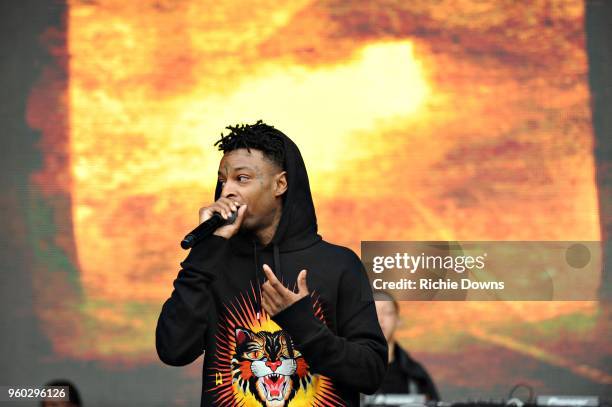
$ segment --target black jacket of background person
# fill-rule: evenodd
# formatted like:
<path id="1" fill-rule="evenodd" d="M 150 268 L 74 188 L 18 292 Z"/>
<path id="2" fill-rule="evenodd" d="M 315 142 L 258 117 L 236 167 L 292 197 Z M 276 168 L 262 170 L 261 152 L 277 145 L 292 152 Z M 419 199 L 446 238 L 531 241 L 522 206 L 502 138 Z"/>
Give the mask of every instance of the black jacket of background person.
<path id="1" fill-rule="evenodd" d="M 263 401 L 268 395 L 284 398 L 288 401 L 274 405 L 341 405 L 358 406 L 360 392 L 372 395 L 380 386 L 387 368 L 387 345 L 379 325 L 366 272 L 358 256 L 350 249 L 325 242 L 317 232 L 316 217 L 305 166 L 297 146 L 285 135 L 284 140 L 286 152 L 285 168 L 288 180 L 288 189 L 284 198 L 282 216 L 272 241 L 264 247 L 239 232 L 229 240 L 213 235 L 196 244 L 182 263 L 171 296 L 163 305 L 156 329 L 156 347 L 158 355 L 164 363 L 175 366 L 188 365 L 205 352 L 203 371 L 202 406 L 265 406 L 273 404 Z M 297 288 L 297 275 L 303 268 L 308 270 L 307 282 L 310 294 L 269 319 L 261 306 L 261 285 L 266 281 L 262 267 L 264 263 L 270 265 L 280 281 L 291 289 Z M 222 186 L 218 182 L 214 200 L 219 198 Z M 278 375 L 269 375 L 258 380 L 259 375 L 272 373 L 272 366 Z"/>
<path id="2" fill-rule="evenodd" d="M 424 367 L 410 356 L 407 352 L 396 343 L 394 350 L 395 359 L 394 360 L 395 365 L 389 369 L 381 387 L 377 393 L 410 393 L 410 381 L 416 385 L 417 393 L 422 394 L 427 396 L 428 400 L 435 401 L 439 401 L 439 395 L 433 381 Z M 389 377 L 392 375 L 396 377 Z"/>

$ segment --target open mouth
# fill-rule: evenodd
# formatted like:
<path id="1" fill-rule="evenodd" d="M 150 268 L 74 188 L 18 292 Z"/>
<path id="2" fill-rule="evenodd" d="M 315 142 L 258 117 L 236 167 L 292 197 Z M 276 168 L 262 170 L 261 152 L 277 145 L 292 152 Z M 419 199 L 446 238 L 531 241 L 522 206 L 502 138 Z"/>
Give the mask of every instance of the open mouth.
<path id="1" fill-rule="evenodd" d="M 287 386 L 288 382 L 286 376 L 277 374 L 275 373 L 271 373 L 264 377 L 263 378 L 264 388 L 266 395 L 267 400 L 271 401 L 276 400 L 282 400 L 284 396 Z"/>

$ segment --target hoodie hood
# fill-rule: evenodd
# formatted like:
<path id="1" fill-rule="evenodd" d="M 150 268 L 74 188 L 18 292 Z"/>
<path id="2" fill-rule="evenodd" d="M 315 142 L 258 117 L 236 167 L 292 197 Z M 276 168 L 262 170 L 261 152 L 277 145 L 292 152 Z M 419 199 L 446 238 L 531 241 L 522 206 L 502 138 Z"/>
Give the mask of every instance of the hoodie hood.
<path id="1" fill-rule="evenodd" d="M 277 253 L 289 252 L 306 248 L 318 242 L 322 239 L 318 234 L 317 221 L 313 202 L 306 168 L 300 152 L 296 144 L 281 131 L 274 129 L 277 135 L 282 138 L 285 149 L 285 156 L 284 167 L 286 172 L 288 187 L 284 195 L 282 213 L 281 218 L 273 239 L 266 247 L 273 247 Z M 254 247 L 253 238 L 240 233 L 232 237 L 232 244 L 242 253 L 252 252 Z M 214 201 L 218 200 L 221 195 L 222 185 L 218 182 L 216 186 Z"/>

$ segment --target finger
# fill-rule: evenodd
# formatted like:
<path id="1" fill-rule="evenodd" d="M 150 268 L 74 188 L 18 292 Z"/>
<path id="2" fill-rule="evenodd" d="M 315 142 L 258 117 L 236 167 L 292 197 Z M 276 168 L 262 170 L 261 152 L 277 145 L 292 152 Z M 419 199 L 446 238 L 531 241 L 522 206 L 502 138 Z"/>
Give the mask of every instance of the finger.
<path id="1" fill-rule="evenodd" d="M 215 203 L 218 203 L 223 209 L 223 210 L 228 217 L 230 216 L 232 212 L 236 212 L 239 208 L 237 203 L 231 199 L 227 198 L 221 198 Z"/>
<path id="2" fill-rule="evenodd" d="M 212 210 L 209 208 L 211 207 L 203 207 L 199 209 L 199 219 L 200 223 L 202 223 L 209 219 L 212 215 Z"/>
<path id="3" fill-rule="evenodd" d="M 274 316 L 275 315 L 279 312 L 280 308 L 280 307 L 275 304 L 267 294 L 264 296 L 262 292 L 262 304 L 266 303 L 266 311 L 270 316 Z"/>
<path id="4" fill-rule="evenodd" d="M 272 295 L 277 292 L 276 291 L 270 284 L 267 280 L 262 286 L 262 292 L 264 292 L 268 294 L 268 295 Z"/>
<path id="5" fill-rule="evenodd" d="M 269 283 L 270 282 L 266 282 L 262 287 L 262 295 L 265 294 L 267 295 L 268 301 L 272 304 L 277 307 L 281 307 L 284 303 L 285 299 L 284 300 L 283 295 L 273 288 Z"/>
<path id="6" fill-rule="evenodd" d="M 226 198 L 220 198 L 219 202 L 222 202 L 227 204 L 231 212 L 234 212 L 238 210 L 238 204 L 234 201 L 232 199 Z"/>
<path id="7" fill-rule="evenodd" d="M 270 306 L 270 305 L 266 299 L 262 296 L 261 303 L 262 307 L 267 314 L 271 316 L 275 315 L 274 314 L 273 311 Z"/>
<path id="8" fill-rule="evenodd" d="M 210 213 L 210 217 L 211 217 L 216 213 L 220 215 L 221 217 L 225 218 L 225 213 L 226 209 L 221 205 L 217 203 L 213 204 L 208 210 Z"/>
<path id="9" fill-rule="evenodd" d="M 298 283 L 298 294 L 303 295 L 308 294 L 307 277 L 307 270 L 304 269 L 299 273 L 298 278 L 297 285 Z"/>
<path id="10" fill-rule="evenodd" d="M 245 205 L 241 205 L 238 209 L 236 220 L 234 223 L 238 225 L 241 225 L 246 213 L 247 207 L 246 203 Z"/>
<path id="11" fill-rule="evenodd" d="M 282 305 L 282 300 L 281 302 L 277 295 L 271 293 L 266 291 L 265 291 L 263 292 L 262 293 L 262 297 L 265 298 L 268 303 L 276 309 L 280 308 Z"/>
<path id="12" fill-rule="evenodd" d="M 265 274 L 268 281 L 272 287 L 273 288 L 280 293 L 284 295 L 289 291 L 288 289 L 283 286 L 274 274 L 271 268 L 266 264 L 263 265 L 264 274 Z"/>
<path id="13" fill-rule="evenodd" d="M 276 278 L 270 267 L 266 264 L 263 264 L 263 271 L 268 281 L 271 281 Z"/>
<path id="14" fill-rule="evenodd" d="M 227 219 L 232 211 L 231 207 L 228 202 L 220 200 L 216 202 L 215 201 L 214 207 L 215 207 L 214 211 L 219 213 L 224 219 Z"/>

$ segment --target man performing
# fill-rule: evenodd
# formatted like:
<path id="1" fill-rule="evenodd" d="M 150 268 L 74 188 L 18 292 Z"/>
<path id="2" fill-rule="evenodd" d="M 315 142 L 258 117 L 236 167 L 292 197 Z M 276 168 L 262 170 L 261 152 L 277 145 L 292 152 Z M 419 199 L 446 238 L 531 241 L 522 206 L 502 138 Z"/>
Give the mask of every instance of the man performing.
<path id="1" fill-rule="evenodd" d="M 204 352 L 202 406 L 314 406 L 359 405 L 359 392 L 373 394 L 380 386 L 387 368 L 387 345 L 378 322 L 370 286 L 360 259 L 350 249 L 325 242 L 317 232 L 317 222 L 305 165 L 297 146 L 279 130 L 259 121 L 255 124 L 229 127 L 230 133 L 215 143 L 224 154 L 220 162 L 214 203 L 200 209 L 200 222 L 204 222 L 216 212 L 226 219 L 237 210 L 236 222 L 221 227 L 195 245 L 182 263 L 171 296 L 163 305 L 156 329 L 156 349 L 162 362 L 175 366 L 188 365 Z"/>

